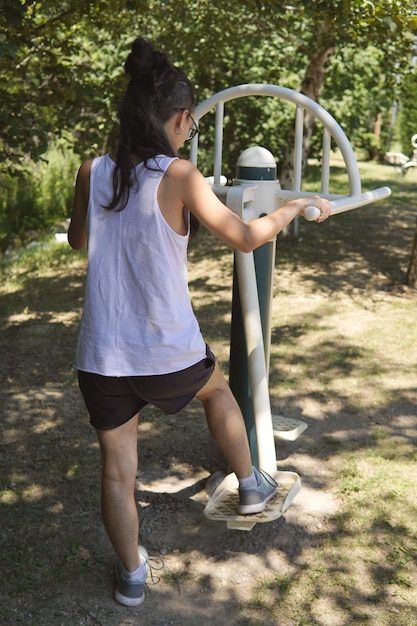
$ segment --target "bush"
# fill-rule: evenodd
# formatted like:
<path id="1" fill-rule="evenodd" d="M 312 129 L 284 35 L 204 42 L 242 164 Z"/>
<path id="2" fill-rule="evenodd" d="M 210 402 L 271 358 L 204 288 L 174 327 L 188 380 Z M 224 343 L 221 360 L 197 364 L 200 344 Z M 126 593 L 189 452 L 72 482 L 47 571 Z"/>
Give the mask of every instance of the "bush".
<path id="1" fill-rule="evenodd" d="M 1 191 L 0 206 L 0 238 L 7 241 L 16 237 L 24 239 L 27 231 L 42 230 L 49 228 L 56 222 L 64 219 L 70 215 L 73 197 L 75 176 L 79 163 L 78 159 L 71 150 L 62 145 L 53 145 L 49 149 L 42 160 L 36 163 L 29 161 L 22 166 L 21 170 L 13 176 L 3 176 L 0 180 Z"/>

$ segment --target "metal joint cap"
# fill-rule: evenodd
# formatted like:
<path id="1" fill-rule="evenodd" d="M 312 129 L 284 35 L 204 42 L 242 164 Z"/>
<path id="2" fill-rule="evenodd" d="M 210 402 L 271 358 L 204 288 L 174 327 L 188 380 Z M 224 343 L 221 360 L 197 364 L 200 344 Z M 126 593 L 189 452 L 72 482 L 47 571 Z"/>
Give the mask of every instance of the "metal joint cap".
<path id="1" fill-rule="evenodd" d="M 274 156 L 270 151 L 263 147 L 255 146 L 247 149 L 239 156 L 236 168 L 236 178 L 239 180 L 276 181 L 277 168 Z"/>

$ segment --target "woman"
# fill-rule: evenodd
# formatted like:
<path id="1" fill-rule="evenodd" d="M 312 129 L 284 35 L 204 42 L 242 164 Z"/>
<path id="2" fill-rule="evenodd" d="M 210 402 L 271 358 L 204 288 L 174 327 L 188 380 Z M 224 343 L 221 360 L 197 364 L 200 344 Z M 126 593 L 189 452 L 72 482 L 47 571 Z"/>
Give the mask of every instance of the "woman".
<path id="1" fill-rule="evenodd" d="M 70 245 L 76 250 L 88 245 L 88 267 L 84 305 L 75 364 L 82 393 L 100 444 L 102 464 L 102 514 L 105 527 L 119 559 L 116 566 L 116 601 L 128 606 L 137 606 L 143 601 L 146 576 L 146 551 L 138 546 L 139 523 L 134 494 L 137 465 L 137 432 L 139 411 L 149 402 L 168 413 L 179 412 L 194 396 L 202 402 L 210 432 L 239 481 L 239 514 L 259 513 L 275 493 L 277 485 L 272 477 L 252 466 L 245 426 L 240 409 L 202 336 L 191 306 L 187 281 L 187 244 L 193 225 L 199 221 L 230 247 L 249 252 L 274 237 L 311 203 L 321 210 L 320 222 L 330 214 L 329 202 L 319 198 L 293 200 L 267 216 L 246 224 L 216 197 L 201 174 L 190 162 L 176 157 L 178 149 L 199 131 L 193 117 L 195 102 L 192 85 L 183 72 L 172 64 L 165 53 L 155 50 L 145 39 L 137 38 L 124 66 L 130 79 L 119 109 L 120 137 L 116 157 L 108 155 L 84 162 L 78 173 L 73 210 L 68 236 Z"/>

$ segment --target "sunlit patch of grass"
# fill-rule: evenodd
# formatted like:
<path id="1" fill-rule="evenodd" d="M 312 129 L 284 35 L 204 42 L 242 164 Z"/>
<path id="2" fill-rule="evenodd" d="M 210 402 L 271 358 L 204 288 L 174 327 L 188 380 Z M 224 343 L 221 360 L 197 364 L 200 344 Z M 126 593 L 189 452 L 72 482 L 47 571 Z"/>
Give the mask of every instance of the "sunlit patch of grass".
<path id="1" fill-rule="evenodd" d="M 0 264 L 0 276 L 7 278 L 9 277 L 18 279 L 20 276 L 43 271 L 49 272 L 55 268 L 62 269 L 72 267 L 78 264 L 80 259 L 86 260 L 86 251 L 74 252 L 68 244 L 57 243 L 49 239 L 16 250 L 8 255 L 2 257 Z"/>
<path id="2" fill-rule="evenodd" d="M 171 571 L 167 570 L 163 571 L 161 577 L 165 583 L 173 586 L 178 587 L 181 583 L 195 580 L 195 576 L 189 571 L 184 569 L 184 570 Z"/>
<path id="3" fill-rule="evenodd" d="M 386 432 L 376 428 L 375 446 L 348 452 L 338 448 L 343 462 L 338 475 L 337 486 L 341 504 L 337 514 L 328 519 L 328 528 L 317 540 L 315 547 L 307 550 L 298 562 L 296 571 L 262 580 L 244 607 L 253 614 L 281 623 L 281 615 L 287 620 L 294 618 L 297 624 L 322 625 L 330 622 L 344 624 L 346 619 L 351 623 L 411 626 L 414 622 L 417 599 L 417 550 L 417 465 L 413 456 L 405 460 L 402 455 L 388 462 L 385 454 Z"/>

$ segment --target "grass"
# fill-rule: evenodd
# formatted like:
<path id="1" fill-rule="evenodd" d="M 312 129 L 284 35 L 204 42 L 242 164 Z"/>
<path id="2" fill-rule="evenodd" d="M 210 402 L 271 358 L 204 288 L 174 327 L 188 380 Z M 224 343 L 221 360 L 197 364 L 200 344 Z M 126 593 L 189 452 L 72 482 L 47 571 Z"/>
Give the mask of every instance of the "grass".
<path id="1" fill-rule="evenodd" d="M 340 511 L 329 522 L 329 530 L 323 534 L 317 546 L 307 552 L 294 570 L 292 576 L 274 576 L 268 581 L 260 581 L 258 588 L 246 606 L 274 619 L 277 624 L 288 623 L 312 625 L 337 624 L 366 624 L 414 626 L 417 605 L 416 500 L 416 477 L 415 449 L 406 460 L 399 455 L 389 459 L 376 447 L 370 449 L 363 449 L 347 452 L 339 449 L 341 467 L 338 478 L 338 491 L 341 502 Z"/>
<path id="2" fill-rule="evenodd" d="M 379 205 L 337 216 L 320 227 L 300 221 L 299 238 L 278 238 L 271 357 L 271 401 L 274 410 L 296 418 L 308 417 L 311 427 L 297 449 L 298 454 L 330 470 L 335 478 L 324 486 L 334 492 L 339 508 L 312 537 L 303 536 L 302 548 L 289 560 L 285 571 L 258 578 L 252 596 L 238 608 L 240 624 L 316 626 L 360 624 L 383 626 L 415 626 L 417 611 L 417 439 L 416 418 L 417 304 L 416 291 L 403 285 L 415 229 L 417 171 L 402 178 L 391 168 L 368 163 L 360 165 L 364 190 L 389 184 L 394 195 Z M 0 623 L 11 624 L 32 623 L 47 624 L 120 623 L 110 615 L 88 620 L 91 610 L 67 617 L 51 609 L 56 588 L 84 580 L 99 569 L 103 575 L 93 593 L 106 596 L 108 548 L 99 525 L 98 452 L 94 436 L 84 428 L 84 411 L 71 369 L 83 293 L 85 257 L 53 243 L 46 246 L 29 248 L 3 262 L 0 268 L 1 377 L 0 470 L 0 569 L 7 573 L 0 586 Z M 190 248 L 190 290 L 203 331 L 227 371 L 233 254 L 204 231 Z M 144 437 L 152 455 L 155 438 L 165 433 L 168 421 L 151 416 Z M 171 586 L 194 584 L 198 577 L 185 564 L 164 581 Z M 340 189 L 347 183 L 336 164 L 332 172 L 332 182 Z M 178 426 L 179 438 L 195 437 L 188 423 Z M 316 176 L 313 164 L 310 174 L 312 181 Z"/>

